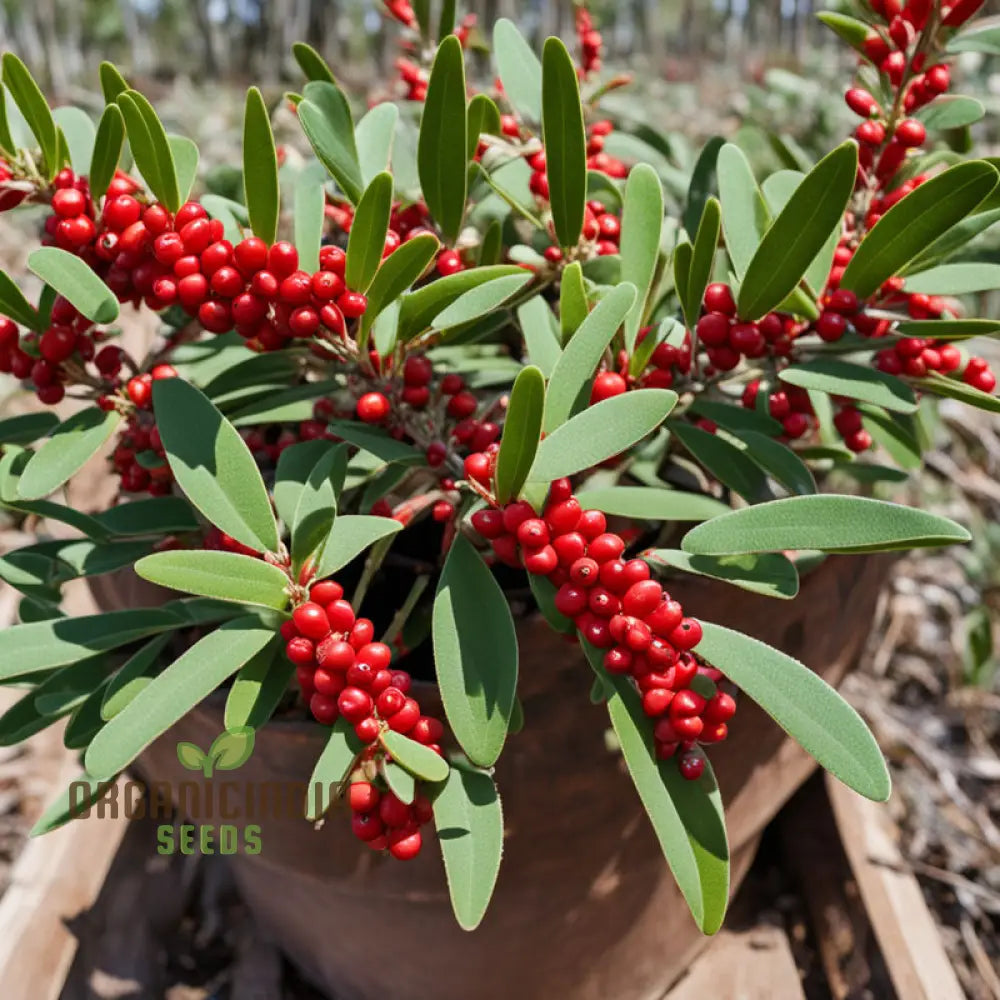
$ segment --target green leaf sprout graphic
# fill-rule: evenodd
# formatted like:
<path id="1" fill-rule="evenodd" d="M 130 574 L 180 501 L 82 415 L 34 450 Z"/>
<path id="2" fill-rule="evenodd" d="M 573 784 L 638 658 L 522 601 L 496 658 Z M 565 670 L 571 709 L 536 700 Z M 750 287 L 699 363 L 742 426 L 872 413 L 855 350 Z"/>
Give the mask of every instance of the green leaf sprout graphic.
<path id="1" fill-rule="evenodd" d="M 253 752 L 255 732 L 252 727 L 239 727 L 223 732 L 214 740 L 208 752 L 204 753 L 196 744 L 184 741 L 177 744 L 177 757 L 182 766 L 192 771 L 201 771 L 204 777 L 211 777 L 215 770 L 236 770 L 247 761 Z"/>

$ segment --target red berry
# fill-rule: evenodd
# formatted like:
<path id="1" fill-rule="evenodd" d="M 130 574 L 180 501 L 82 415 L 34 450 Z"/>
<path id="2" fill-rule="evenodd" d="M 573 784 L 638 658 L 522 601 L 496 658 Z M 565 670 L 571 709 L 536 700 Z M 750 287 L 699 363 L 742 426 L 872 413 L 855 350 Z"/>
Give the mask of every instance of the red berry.
<path id="1" fill-rule="evenodd" d="M 370 812 L 378 805 L 381 794 L 375 786 L 367 781 L 356 781 L 349 786 L 348 801 L 352 811 L 358 813 Z"/>
<path id="2" fill-rule="evenodd" d="M 337 699 L 337 706 L 341 715 L 352 725 L 360 722 L 372 713 L 374 705 L 371 695 L 357 687 L 349 686 L 342 690 Z"/>
<path id="3" fill-rule="evenodd" d="M 694 754 L 691 754 L 681 757 L 678 764 L 682 777 L 688 780 L 696 780 L 702 776 L 705 766 L 705 762 L 703 758 Z"/>
<path id="4" fill-rule="evenodd" d="M 711 283 L 706 289 L 704 297 L 704 307 L 709 312 L 721 313 L 729 317 L 736 316 L 736 304 L 729 286 L 724 283 Z"/>
<path id="5" fill-rule="evenodd" d="M 286 654 L 289 660 L 297 665 L 302 666 L 314 663 L 314 647 L 312 641 L 300 636 L 290 639 L 286 644 Z"/>
<path id="6" fill-rule="evenodd" d="M 366 311 L 367 305 L 367 298 L 361 293 L 352 291 L 348 291 L 341 294 L 337 300 L 337 305 L 345 317 L 352 318 L 360 317 Z"/>
<path id="7" fill-rule="evenodd" d="M 332 601 L 339 600 L 343 595 L 343 586 L 332 580 L 324 580 L 313 584 L 310 589 L 310 599 L 316 603 L 324 606 Z"/>
<path id="8" fill-rule="evenodd" d="M 360 420 L 367 423 L 381 423 L 386 419 L 390 411 L 389 400 L 380 392 L 369 392 L 362 396 L 357 402 L 357 414 Z"/>
<path id="9" fill-rule="evenodd" d="M 413 698 L 407 698 L 403 707 L 386 720 L 390 729 L 406 734 L 412 730 L 421 715 L 418 703 Z"/>
<path id="10" fill-rule="evenodd" d="M 312 639 L 322 639 L 331 632 L 330 623 L 326 613 L 321 605 L 310 601 L 299 605 L 293 612 L 293 620 L 300 634 Z"/>
<path id="11" fill-rule="evenodd" d="M 332 698 L 315 692 L 311 697 L 309 704 L 310 710 L 316 720 L 322 724 L 326 725 L 330 725 L 335 721 L 338 716 L 338 712 L 337 701 Z"/>
<path id="12" fill-rule="evenodd" d="M 623 393 L 627 391 L 627 383 L 622 375 L 612 372 L 603 372 L 596 377 L 592 388 L 590 400 L 591 404 L 595 404 Z"/>
<path id="13" fill-rule="evenodd" d="M 389 850 L 393 857 L 402 861 L 414 859 L 420 852 L 422 845 L 422 837 L 419 829 L 411 829 L 406 827 L 392 831 L 389 835 Z"/>
<path id="14" fill-rule="evenodd" d="M 588 546 L 588 556 L 599 563 L 603 563 L 620 557 L 625 547 L 624 541 L 617 535 L 609 533 L 604 533 L 593 539 Z"/>
<path id="15" fill-rule="evenodd" d="M 693 618 L 684 618 L 667 637 L 673 646 L 681 650 L 688 650 L 694 648 L 702 638 L 702 630 L 700 624 Z"/>
<path id="16" fill-rule="evenodd" d="M 349 602 L 343 599 L 338 599 L 325 606 L 325 610 L 331 631 L 337 633 L 346 632 L 352 628 L 355 622 L 355 613 Z"/>

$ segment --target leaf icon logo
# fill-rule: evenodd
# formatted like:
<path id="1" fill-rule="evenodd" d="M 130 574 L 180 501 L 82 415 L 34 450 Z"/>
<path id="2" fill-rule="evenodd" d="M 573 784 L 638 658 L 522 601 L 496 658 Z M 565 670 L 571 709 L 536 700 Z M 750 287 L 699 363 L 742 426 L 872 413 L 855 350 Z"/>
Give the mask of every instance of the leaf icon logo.
<path id="1" fill-rule="evenodd" d="M 235 770 L 247 761 L 253 752 L 255 733 L 252 727 L 240 727 L 223 732 L 214 741 L 206 754 L 194 743 L 183 741 L 177 745 L 177 757 L 182 766 L 193 771 L 200 771 L 204 777 L 211 777 L 215 770 Z"/>

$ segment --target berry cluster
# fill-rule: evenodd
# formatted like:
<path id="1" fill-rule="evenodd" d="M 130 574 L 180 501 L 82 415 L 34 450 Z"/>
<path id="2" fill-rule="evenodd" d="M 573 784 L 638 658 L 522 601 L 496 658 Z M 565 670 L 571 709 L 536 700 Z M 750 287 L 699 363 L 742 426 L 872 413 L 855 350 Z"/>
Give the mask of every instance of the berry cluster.
<path id="1" fill-rule="evenodd" d="M 736 710 L 733 697 L 719 690 L 707 699 L 691 685 L 699 674 L 714 682 L 722 679 L 717 671 L 700 665 L 691 652 L 701 639 L 701 626 L 652 578 L 646 561 L 625 558 L 626 541 L 609 529 L 603 512 L 582 509 L 567 478 L 552 483 L 548 501 L 540 517 L 524 500 L 480 510 L 471 517 L 476 532 L 489 541 L 497 558 L 505 564 L 524 567 L 531 574 L 545 576 L 557 589 L 554 603 L 559 613 L 572 620 L 581 638 L 604 652 L 604 666 L 609 672 L 631 676 L 641 694 L 643 709 L 655 722 L 654 738 L 657 756 L 663 760 L 677 755 L 682 775 L 695 780 L 704 770 L 704 760 L 694 749 L 697 744 L 717 743 L 727 736 L 727 723 Z M 479 472 L 475 454 L 465 461 L 468 476 Z"/>
<path id="2" fill-rule="evenodd" d="M 777 313 L 770 313 L 757 322 L 740 321 L 736 315 L 736 304 L 729 286 L 723 283 L 712 283 L 706 290 L 703 301 L 704 311 L 696 326 L 697 339 L 703 348 L 713 370 L 724 372 L 734 370 L 744 358 L 757 359 L 769 354 L 775 357 L 787 357 L 791 350 L 794 325 L 790 318 Z"/>
<path id="3" fill-rule="evenodd" d="M 30 192 L 30 186 L 22 186 L 16 179 L 8 163 L 0 157 L 0 213 L 16 207 L 23 202 Z"/>
<path id="4" fill-rule="evenodd" d="M 574 23 L 580 50 L 580 64 L 579 73 L 581 77 L 585 77 L 600 70 L 603 41 L 601 33 L 594 27 L 593 20 L 587 7 L 579 3 L 575 9 Z"/>
<path id="5" fill-rule="evenodd" d="M 348 789 L 347 800 L 352 813 L 352 830 L 357 838 L 374 850 L 388 850 L 391 855 L 399 860 L 409 860 L 417 856 L 422 846 L 420 827 L 434 818 L 430 799 L 418 794 L 412 804 L 405 803 L 389 789 L 366 779 L 363 767 L 352 779 Z"/>
<path id="6" fill-rule="evenodd" d="M 790 440 L 800 439 L 815 427 L 815 412 L 807 391 L 797 386 L 786 386 L 767 393 L 767 414 L 782 424 L 784 437 Z M 761 404 L 759 397 L 761 389 L 761 380 L 752 380 L 746 387 L 742 395 L 742 404 L 746 409 L 757 410 Z"/>

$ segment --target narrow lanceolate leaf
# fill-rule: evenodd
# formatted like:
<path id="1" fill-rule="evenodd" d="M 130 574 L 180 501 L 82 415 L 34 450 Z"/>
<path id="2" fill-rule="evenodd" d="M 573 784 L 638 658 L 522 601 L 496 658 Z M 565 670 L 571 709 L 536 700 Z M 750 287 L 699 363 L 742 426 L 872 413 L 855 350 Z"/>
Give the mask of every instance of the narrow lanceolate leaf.
<path id="1" fill-rule="evenodd" d="M 39 145 L 48 177 L 54 176 L 58 168 L 58 142 L 57 127 L 45 98 L 24 63 L 11 52 L 5 52 L 2 58 L 2 80 L 33 134 Z"/>
<path id="2" fill-rule="evenodd" d="M 693 257 L 693 245 L 685 240 L 677 245 L 672 256 L 672 268 L 676 293 L 679 300 L 686 325 L 691 328 L 695 327 L 698 316 L 698 309 L 688 300 L 688 290 L 690 286 L 691 268 Z"/>
<path id="3" fill-rule="evenodd" d="M 120 771 L 135 759 L 141 751 L 274 639 L 274 630 L 263 626 L 258 619 L 249 616 L 227 622 L 200 640 L 156 678 L 97 734 L 86 753 L 85 764 L 88 772 L 98 778 L 106 778 Z"/>
<path id="4" fill-rule="evenodd" d="M 94 515 L 94 520 L 109 534 L 119 536 L 135 536 L 186 532 L 198 530 L 199 522 L 186 502 L 180 497 L 165 496 L 134 501 L 116 506 Z"/>
<path id="5" fill-rule="evenodd" d="M 78 311 L 96 323 L 105 324 L 112 322 L 119 316 L 119 304 L 117 298 L 98 276 L 80 257 L 55 247 L 42 247 L 32 252 L 27 260 L 29 269 L 72 303 Z"/>
<path id="6" fill-rule="evenodd" d="M 1000 413 L 1000 397 L 984 392 L 957 379 L 949 378 L 938 373 L 931 373 L 927 378 L 920 380 L 919 384 L 923 389 L 936 395 L 955 399 L 987 412 Z"/>
<path id="7" fill-rule="evenodd" d="M 88 616 L 43 621 L 9 627 L 4 633 L 4 658 L 0 664 L 0 679 L 7 680 L 75 662 L 79 659 L 123 645 L 150 635 L 176 628 L 182 623 L 176 616 L 166 611 L 153 609 L 139 609 Z"/>
<path id="8" fill-rule="evenodd" d="M 677 402 L 677 394 L 670 390 L 656 389 L 640 389 L 605 400 L 589 407 L 555 430 L 540 444 L 529 475 L 530 481 L 547 483 L 594 466 L 626 450 L 660 426 Z"/>
<path id="9" fill-rule="evenodd" d="M 380 741 L 395 761 L 415 776 L 429 782 L 441 782 L 449 775 L 449 767 L 447 761 L 438 753 L 398 732 L 387 730 L 380 737 Z"/>
<path id="10" fill-rule="evenodd" d="M 663 194 L 661 182 L 655 170 L 647 164 L 639 163 L 631 170 L 625 187 L 620 240 L 621 280 L 633 284 L 637 290 L 637 297 L 625 321 L 625 348 L 630 355 L 634 350 L 638 331 L 642 323 L 657 267 L 663 218 Z"/>
<path id="11" fill-rule="evenodd" d="M 495 478 L 498 503 L 504 503 L 517 496 L 527 478 L 539 445 L 545 399 L 545 386 L 543 373 L 536 366 L 528 366 L 519 373 L 513 385 L 505 419 L 500 450 L 497 457 Z"/>
<path id="12" fill-rule="evenodd" d="M 258 88 L 252 87 L 247 90 L 244 117 L 243 140 L 243 173 L 247 208 L 253 234 L 269 244 L 276 239 L 280 211 L 279 200 L 278 162 L 268 109 Z"/>
<path id="13" fill-rule="evenodd" d="M 493 49 L 499 75 L 506 97 L 521 117 L 533 123 L 540 123 L 542 119 L 542 66 L 532 49 L 513 22 L 503 17 L 495 25 L 493 35 Z"/>
<path id="14" fill-rule="evenodd" d="M 470 161 L 476 153 L 481 134 L 499 135 L 501 128 L 501 120 L 499 111 L 495 103 L 485 94 L 477 94 L 469 102 L 467 113 L 468 124 L 467 133 L 467 157 Z"/>
<path id="15" fill-rule="evenodd" d="M 56 428 L 42 446 L 30 459 L 25 467 L 18 485 L 19 496 L 26 500 L 39 499 L 52 493 L 85 465 L 112 435 L 120 424 L 122 417 L 117 411 L 103 412 L 95 406 L 75 414 Z"/>
<path id="16" fill-rule="evenodd" d="M 808 173 L 762 238 L 761 242 L 747 266 L 738 296 L 738 315 L 745 320 L 757 320 L 779 305 L 799 284 L 813 260 L 827 242 L 832 232 L 841 228 L 844 210 L 853 191 L 857 173 L 857 145 L 850 141 L 842 144 L 825 157 Z"/>
<path id="17" fill-rule="evenodd" d="M 355 138 L 353 120 L 348 102 L 342 91 L 331 81 L 317 80 L 307 84 L 303 91 L 304 99 L 298 106 L 298 117 L 304 132 L 317 156 L 352 203 L 356 205 L 364 189 Z"/>
<path id="18" fill-rule="evenodd" d="M 108 104 L 105 108 L 98 125 L 88 176 L 92 191 L 97 192 L 106 191 L 120 160 L 125 138 L 125 122 L 120 110 L 116 104 Z"/>
<path id="19" fill-rule="evenodd" d="M 636 300 L 636 288 L 629 283 L 622 283 L 605 296 L 591 312 L 577 330 L 558 359 L 549 381 L 544 418 L 544 429 L 549 434 L 567 420 L 579 405 L 586 405 L 586 397 L 581 401 L 581 396 L 589 391 L 589 386 L 602 356 Z"/>
<path id="20" fill-rule="evenodd" d="M 63 134 L 70 154 L 70 164 L 78 174 L 84 174 L 88 171 L 92 157 L 96 136 L 96 129 L 93 121 L 88 113 L 77 107 L 68 105 L 56 109 L 52 114 L 58 129 Z"/>
<path id="21" fill-rule="evenodd" d="M 519 306 L 516 311 L 518 323 L 522 332 L 528 359 L 540 369 L 546 377 L 550 377 L 561 355 L 560 340 L 560 333 L 557 322 L 548 304 L 542 296 L 535 296 Z"/>
<path id="22" fill-rule="evenodd" d="M 889 797 L 891 785 L 888 771 L 875 739 L 856 711 L 829 685 L 800 662 L 752 638 L 711 623 L 703 623 L 703 637 L 698 646 L 698 654 L 719 670 L 774 718 L 776 722 L 825 768 L 854 790 L 873 800 L 884 801 Z"/>
<path id="23" fill-rule="evenodd" d="M 870 30 L 866 23 L 856 18 L 834 11 L 822 11 L 816 14 L 817 19 L 833 30 L 843 40 L 860 52 L 864 52 L 864 45 Z"/>
<path id="24" fill-rule="evenodd" d="M 156 196 L 171 212 L 177 212 L 181 203 L 179 186 L 171 148 L 163 125 L 149 101 L 137 91 L 131 90 L 118 97 L 117 102 L 123 113 L 130 141 L 137 165 Z M 144 143 L 149 142 L 144 154 L 147 160 L 152 157 L 154 178 L 149 177 L 140 160 L 133 133 Z M 144 124 L 144 131 L 136 127 L 136 113 Z"/>
<path id="25" fill-rule="evenodd" d="M 966 263 L 943 264 L 910 276 L 906 279 L 905 288 L 907 292 L 930 294 L 961 295 L 995 290 L 1000 288 L 1000 265 L 989 263 L 970 262 Z"/>
<path id="26" fill-rule="evenodd" d="M 482 284 L 464 293 L 433 318 L 432 329 L 441 330 L 457 327 L 476 319 L 492 314 L 502 305 L 511 299 L 534 279 L 531 272 L 505 276 Z"/>
<path id="27" fill-rule="evenodd" d="M 31 444 L 50 433 L 59 423 L 59 419 L 54 413 L 47 411 L 35 413 L 20 414 L 0 420 L 0 444 L 26 445 Z"/>
<path id="28" fill-rule="evenodd" d="M 928 130 L 944 130 L 964 128 L 985 118 L 986 110 L 982 102 L 974 98 L 957 95 L 946 95 L 921 109 L 916 116 Z"/>
<path id="29" fill-rule="evenodd" d="M 563 271 L 560 281 L 559 319 L 561 343 L 567 343 L 589 314 L 589 304 L 580 261 L 572 261 Z"/>
<path id="30" fill-rule="evenodd" d="M 725 142 L 720 136 L 713 136 L 703 147 L 694 166 L 688 188 L 683 217 L 683 225 L 689 235 L 695 233 L 703 214 L 704 207 L 709 197 L 718 190 L 716 170 L 719 153 Z"/>
<path id="31" fill-rule="evenodd" d="M 318 820 L 329 808 L 340 793 L 342 787 L 364 746 L 354 732 L 354 728 L 340 717 L 331 728 L 328 740 L 312 772 L 306 799 L 305 818 L 312 822 Z"/>
<path id="32" fill-rule="evenodd" d="M 364 115 L 359 122 L 356 131 L 356 140 L 363 184 L 368 185 L 379 174 L 389 169 L 399 117 L 399 111 L 395 104 L 383 103 L 375 106 Z"/>
<path id="33" fill-rule="evenodd" d="M 310 81 L 323 81 L 331 83 L 336 83 L 333 72 L 319 53 L 311 46 L 302 42 L 295 42 L 292 47 L 293 56 L 306 77 Z"/>
<path id="34" fill-rule="evenodd" d="M 552 37 L 545 41 L 542 63 L 542 120 L 551 213 L 557 239 L 562 247 L 576 247 L 582 231 L 585 211 L 587 179 L 586 150 L 587 143 L 577 74 L 571 56 L 560 39 Z"/>
<path id="35" fill-rule="evenodd" d="M 256 730 L 268 722 L 287 690 L 295 670 L 294 665 L 281 654 L 281 636 L 275 635 L 272 641 L 244 665 L 234 679 L 227 698 L 224 715 L 224 725 L 227 731 L 245 727 Z"/>
<path id="36" fill-rule="evenodd" d="M 811 471 L 802 459 L 792 449 L 768 436 L 752 430 L 737 431 L 736 436 L 745 447 L 745 454 L 774 480 L 790 492 L 798 494 L 813 494 L 817 492 L 817 486 Z"/>
<path id="37" fill-rule="evenodd" d="M 711 279 L 721 228 L 721 207 L 717 199 L 711 197 L 706 203 L 693 245 L 686 296 L 692 321 L 698 316 L 705 291 Z"/>
<path id="38" fill-rule="evenodd" d="M 338 496 L 343 487 L 347 470 L 347 444 L 341 444 L 324 453 L 310 471 L 299 493 L 294 512 L 290 521 L 292 565 L 296 570 L 323 545 L 331 530 L 337 511 Z"/>
<path id="39" fill-rule="evenodd" d="M 631 777 L 668 863 L 695 921 L 704 934 L 714 934 L 721 926 L 728 903 L 729 887 L 729 851 L 721 798 L 712 769 L 706 760 L 704 775 L 696 781 L 684 780 L 674 760 L 659 761 L 654 754 L 653 724 L 643 711 L 639 696 L 626 676 L 608 674 L 603 668 L 600 651 L 584 643 L 586 654 L 604 689 L 610 718 Z"/>
<path id="40" fill-rule="evenodd" d="M 104 794 L 113 783 L 116 776 L 100 781 L 82 772 L 60 794 L 48 807 L 29 832 L 29 836 L 34 837 L 48 833 L 63 826 L 74 819 L 82 817 Z"/>
<path id="41" fill-rule="evenodd" d="M 433 805 L 435 826 L 442 852 L 451 900 L 456 919 L 463 930 L 472 931 L 478 926 L 484 916 L 494 889 L 501 861 L 503 842 L 503 819 L 499 796 L 492 778 L 483 772 L 452 768 L 446 782 L 435 794 Z"/>
<path id="42" fill-rule="evenodd" d="M 979 336 L 994 336 L 1000 333 L 1000 319 L 990 319 L 974 318 L 953 320 L 909 320 L 896 324 L 892 332 L 897 333 L 903 336 L 949 340 L 961 340 Z"/>
<path id="43" fill-rule="evenodd" d="M 503 592 L 479 554 L 464 535 L 458 534 L 452 546 L 439 582 L 433 609 L 433 642 L 436 673 L 449 726 L 470 760 L 483 767 L 491 767 L 500 755 L 512 717 L 518 670 L 517 640 L 509 606 Z"/>
<path id="44" fill-rule="evenodd" d="M 649 487 L 627 486 L 579 490 L 577 496 L 584 509 L 596 509 L 608 514 L 642 520 L 687 521 L 704 521 L 729 511 L 730 507 L 720 501 L 701 493 L 693 493 Z"/>
<path id="45" fill-rule="evenodd" d="M 16 145 L 11 135 L 9 121 L 9 115 L 6 100 L 6 90 L 1 80 L 0 83 L 0 150 L 10 159 L 16 158 Z"/>
<path id="46" fill-rule="evenodd" d="M 113 63 L 104 60 L 99 67 L 99 75 L 103 96 L 107 104 L 114 103 L 119 95 L 129 90 L 129 86 L 123 75 Z"/>
<path id="47" fill-rule="evenodd" d="M 770 221 L 770 216 L 745 155 L 737 146 L 727 143 L 719 152 L 717 163 L 717 173 L 722 213 L 722 223 L 727 251 L 737 277 L 742 278 L 761 241 Z"/>
<path id="48" fill-rule="evenodd" d="M 197 178 L 200 155 L 198 147 L 194 141 L 184 136 L 176 135 L 167 135 L 168 142 L 175 165 L 178 187 L 179 197 L 182 203 L 188 200 Z"/>
<path id="49" fill-rule="evenodd" d="M 454 242 L 461 229 L 467 194 L 467 131 L 465 75 L 463 50 L 457 36 L 451 35 L 440 43 L 432 67 L 420 126 L 417 157 L 421 188 L 429 211 L 448 243 Z"/>
<path id="50" fill-rule="evenodd" d="M 416 236 L 402 244 L 382 262 L 370 284 L 367 292 L 368 306 L 361 320 L 362 331 L 369 330 L 377 317 L 388 304 L 395 301 L 423 275 L 434 258 L 440 245 L 434 234 L 427 233 Z"/>
<path id="51" fill-rule="evenodd" d="M 362 292 L 366 291 L 381 263 L 392 206 L 393 190 L 393 179 L 389 173 L 384 172 L 377 175 L 366 189 L 357 207 L 348 242 L 345 270 L 345 278 L 348 288 Z"/>
<path id="52" fill-rule="evenodd" d="M 788 384 L 872 403 L 900 413 L 913 413 L 916 409 L 916 400 L 911 388 L 901 380 L 878 370 L 862 368 L 858 365 L 832 359 L 823 359 L 794 365 L 780 372 L 780 379 Z"/>
<path id="53" fill-rule="evenodd" d="M 236 430 L 198 389 L 179 378 L 154 381 L 153 398 L 157 424 L 171 469 L 182 490 L 211 523 L 244 544 L 258 551 L 276 551 L 278 546 L 277 528 L 267 491 L 252 455 Z"/>
<path id="54" fill-rule="evenodd" d="M 783 430 L 781 424 L 766 413 L 756 410 L 749 410 L 741 406 L 710 400 L 697 399 L 690 407 L 691 412 L 709 419 L 722 428 L 737 434 L 746 431 L 753 431 L 772 436 L 779 436 Z"/>
<path id="55" fill-rule="evenodd" d="M 0 270 L 0 314 L 8 317 L 21 325 L 37 331 L 43 329 L 37 310 L 30 304 L 20 289 L 4 271 Z"/>
<path id="56" fill-rule="evenodd" d="M 671 427 L 672 432 L 697 461 L 718 481 L 750 502 L 755 502 L 767 494 L 767 484 L 762 470 L 743 451 L 722 437 L 686 423 L 678 422 Z"/>
<path id="57" fill-rule="evenodd" d="M 378 541 L 402 529 L 402 524 L 391 518 L 366 515 L 345 515 L 336 520 L 323 546 L 317 569 L 317 578 L 325 578 L 340 569 Z"/>
<path id="58" fill-rule="evenodd" d="M 294 189 L 294 243 L 299 256 L 299 268 L 311 273 L 319 269 L 319 254 L 324 224 L 325 191 L 323 185 L 325 174 L 317 177 L 312 169 L 307 168 L 301 172 L 296 181 Z"/>
<path id="59" fill-rule="evenodd" d="M 289 579 L 280 569 L 263 561 L 245 555 L 217 551 L 180 550 L 155 553 L 139 560 L 135 565 L 135 572 L 144 579 L 168 588 L 202 596 L 280 609 L 287 606 Z"/>
<path id="60" fill-rule="evenodd" d="M 693 555 L 681 550 L 669 549 L 655 549 L 642 553 L 642 558 L 654 567 L 666 567 L 725 581 L 743 589 L 766 596 L 784 599 L 795 598 L 799 589 L 799 576 L 794 564 L 786 557 L 779 553 L 747 554 L 724 556 Z"/>
<path id="61" fill-rule="evenodd" d="M 161 633 L 146 643 L 123 664 L 109 682 L 103 693 L 100 709 L 100 717 L 107 722 L 125 708 L 149 683 L 158 670 L 161 655 L 172 637 L 170 633 Z"/>
<path id="62" fill-rule="evenodd" d="M 811 549 L 840 552 L 858 552 L 903 549 L 961 543 L 970 540 L 970 534 L 952 520 L 914 508 L 868 498 L 830 495 L 817 495 L 786 498 L 731 512 L 694 528 L 682 539 L 682 548 L 689 553 L 714 555 Z"/>
<path id="63" fill-rule="evenodd" d="M 841 287 L 853 291 L 862 299 L 868 298 L 890 277 L 896 274 L 929 245 L 973 210 L 996 186 L 998 179 L 997 170 L 990 164 L 980 160 L 956 165 L 917 187 L 889 209 L 863 239 L 847 267 L 841 281 Z"/>

